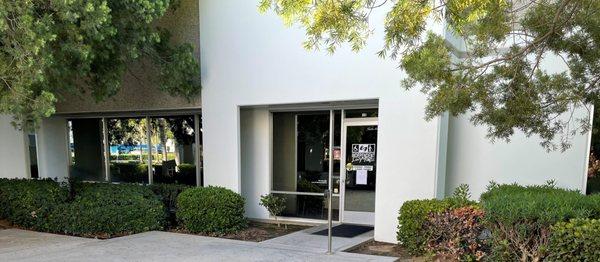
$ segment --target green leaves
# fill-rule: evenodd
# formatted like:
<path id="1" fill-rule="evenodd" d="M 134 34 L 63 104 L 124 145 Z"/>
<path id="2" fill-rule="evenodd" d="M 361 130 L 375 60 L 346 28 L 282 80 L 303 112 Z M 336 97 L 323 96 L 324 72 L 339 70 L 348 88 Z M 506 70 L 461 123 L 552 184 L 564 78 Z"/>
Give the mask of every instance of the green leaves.
<path id="1" fill-rule="evenodd" d="M 288 23 L 298 23 L 306 30 L 307 38 L 305 46 L 310 49 L 317 49 L 324 44 L 330 52 L 347 42 L 355 51 L 361 49 L 370 33 L 369 15 L 374 8 L 389 8 L 383 26 L 385 30 L 384 45 L 378 55 L 399 60 L 400 68 L 406 71 L 407 77 L 403 82 L 406 88 L 419 87 L 427 96 L 426 118 L 431 119 L 446 112 L 456 115 L 468 113 L 474 124 L 488 126 L 488 138 L 508 140 L 517 131 L 541 138 L 541 145 L 549 150 L 569 148 L 571 136 L 589 130 L 589 116 L 573 114 L 578 109 L 584 109 L 599 99 L 600 87 L 600 27 L 600 2 L 595 0 L 520 1 L 498 0 L 444 0 L 348 1 L 344 0 L 290 1 L 261 0 L 260 11 L 272 9 Z"/>
<path id="2" fill-rule="evenodd" d="M 600 257 L 600 241 L 597 240 L 600 238 L 600 220 L 594 219 L 573 219 L 568 222 L 561 222 L 551 227 L 551 232 L 548 248 L 550 254 L 546 259 L 549 261 L 597 261 Z"/>
<path id="3" fill-rule="evenodd" d="M 151 62 L 149 72 L 154 70 L 158 87 L 170 94 L 190 98 L 198 94 L 200 88 L 199 77 L 199 67 L 189 44 L 169 46 L 169 37 L 153 26 L 154 22 L 165 14 L 172 4 L 171 0 L 61 0 L 49 1 L 32 0 L 28 1 L 0 1 L 0 112 L 14 115 L 14 124 L 20 128 L 35 128 L 42 118 L 54 114 L 54 104 L 61 98 L 60 93 L 88 90 L 98 102 L 117 93 L 129 66 L 142 60 Z"/>
<path id="4" fill-rule="evenodd" d="M 192 233 L 211 233 L 220 234 L 234 232 L 243 229 L 247 226 L 247 221 L 244 215 L 244 205 L 245 201 L 242 196 L 226 188 L 209 186 L 203 188 L 197 187 L 184 190 L 177 198 L 177 218 L 184 227 Z"/>

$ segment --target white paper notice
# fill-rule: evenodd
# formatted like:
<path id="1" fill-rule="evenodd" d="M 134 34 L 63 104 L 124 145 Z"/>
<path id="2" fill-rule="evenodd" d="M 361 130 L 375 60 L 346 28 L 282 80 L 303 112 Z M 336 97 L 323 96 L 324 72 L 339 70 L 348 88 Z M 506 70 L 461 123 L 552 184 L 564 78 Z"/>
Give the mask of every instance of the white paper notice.
<path id="1" fill-rule="evenodd" d="M 356 173 L 356 184 L 359 185 L 366 185 L 367 183 L 367 179 L 368 171 L 363 169 L 361 170 L 357 170 Z"/>

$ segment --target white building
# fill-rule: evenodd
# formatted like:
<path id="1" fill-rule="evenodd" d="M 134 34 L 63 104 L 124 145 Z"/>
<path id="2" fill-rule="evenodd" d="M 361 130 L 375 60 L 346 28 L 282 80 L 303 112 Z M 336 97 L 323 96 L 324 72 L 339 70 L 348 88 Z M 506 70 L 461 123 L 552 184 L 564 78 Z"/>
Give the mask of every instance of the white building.
<path id="1" fill-rule="evenodd" d="M 84 176 L 88 179 L 115 181 L 115 175 L 127 172 L 112 167 L 107 147 L 110 120 L 127 118 L 152 124 L 153 118 L 174 119 L 194 119 L 186 123 L 195 130 L 189 150 L 194 152 L 191 163 L 201 163 L 196 170 L 196 184 L 224 186 L 246 197 L 246 213 L 249 218 L 268 219 L 269 215 L 258 203 L 261 195 L 274 193 L 287 198 L 286 220 L 323 222 L 327 211 L 322 194 L 331 182 L 334 197 L 333 212 L 335 219 L 342 222 L 375 225 L 375 240 L 395 243 L 398 211 L 403 202 L 411 199 L 445 197 L 459 184 L 468 183 L 475 199 L 491 180 L 501 183 L 540 184 L 553 178 L 560 187 L 585 190 L 589 134 L 573 137 L 572 148 L 565 152 L 546 152 L 535 138 L 516 133 L 511 143 L 500 142 L 492 143 L 485 138 L 486 128 L 473 126 L 466 117 L 441 117 L 428 122 L 424 120 L 425 97 L 417 88 L 407 91 L 399 85 L 405 74 L 398 69 L 396 61 L 380 59 L 376 54 L 383 46 L 382 28 L 376 27 L 365 48 L 356 54 L 344 47 L 332 55 L 303 49 L 304 32 L 296 28 L 286 28 L 276 14 L 259 14 L 256 1 L 240 0 L 186 0 L 179 12 L 164 22 L 175 32 L 175 40 L 195 43 L 201 63 L 202 97 L 190 103 L 164 95 L 152 88 L 127 78 L 121 94 L 100 104 L 93 104 L 89 98 L 72 98 L 60 103 L 56 115 L 44 121 L 34 137 L 12 129 L 9 116 L 0 117 L 0 177 L 29 177 L 31 163 L 36 162 L 40 177 Z M 373 25 L 382 25 L 385 10 L 376 10 L 372 16 Z M 156 182 L 157 171 L 149 167 L 147 179 L 133 182 Z M 37 156 L 29 157 L 30 148 L 36 152 Z M 86 166 L 81 169 L 74 168 L 77 164 Z"/>

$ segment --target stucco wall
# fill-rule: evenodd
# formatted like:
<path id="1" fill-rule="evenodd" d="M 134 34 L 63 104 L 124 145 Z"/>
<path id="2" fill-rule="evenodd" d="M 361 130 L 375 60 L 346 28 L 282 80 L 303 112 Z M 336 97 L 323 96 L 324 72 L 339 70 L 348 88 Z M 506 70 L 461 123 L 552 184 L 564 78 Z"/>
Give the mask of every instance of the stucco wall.
<path id="1" fill-rule="evenodd" d="M 184 98 L 171 96 L 167 93 L 160 91 L 148 75 L 147 67 L 140 66 L 140 64 L 133 64 L 130 69 L 131 73 L 127 73 L 124 77 L 122 89 L 116 95 L 98 103 L 92 98 L 90 94 L 70 93 L 64 93 L 62 99 L 57 105 L 57 114 L 109 112 L 134 111 L 163 110 L 201 108 L 200 97 L 193 98 L 190 102 Z M 172 42 L 177 43 L 189 43 L 193 46 L 196 57 L 200 59 L 199 34 L 198 0 L 181 0 L 181 6 L 174 12 L 167 13 L 156 25 L 166 28 L 172 33 Z"/>
<path id="2" fill-rule="evenodd" d="M 455 187 L 463 183 L 469 184 L 474 200 L 479 197 L 491 180 L 500 183 L 543 184 L 549 180 L 555 180 L 559 187 L 585 191 L 587 176 L 587 167 L 590 133 L 579 134 L 571 138 L 572 147 L 564 152 L 559 151 L 547 152 L 540 144 L 540 138 L 535 136 L 527 137 L 516 129 L 515 135 L 510 138 L 510 144 L 500 140 L 493 143 L 485 137 L 486 133 L 486 126 L 473 126 L 469 120 L 469 115 L 451 118 L 449 123 L 448 136 L 447 171 L 446 182 L 446 194 L 451 194 Z M 561 58 L 549 54 L 540 64 L 541 69 L 545 70 L 549 73 L 559 73 L 568 69 Z M 574 119 L 588 119 L 592 112 L 580 107 L 573 115 Z M 566 120 L 571 116 L 568 112 L 561 119 Z M 574 120 L 572 124 L 572 128 L 579 124 Z"/>
<path id="3" fill-rule="evenodd" d="M 37 132 L 38 146 L 38 165 L 40 178 L 50 178 L 57 179 L 60 181 L 65 180 L 68 176 L 68 168 L 69 162 L 67 136 L 67 123 L 66 118 L 55 116 L 42 120 L 40 128 Z"/>
<path id="4" fill-rule="evenodd" d="M 258 12 L 255 1 L 239 0 L 220 1 L 216 0 L 200 0 L 201 61 L 203 92 L 202 96 L 204 136 L 205 184 L 225 186 L 238 192 L 244 191 L 246 169 L 261 170 L 269 155 L 263 153 L 270 145 L 264 141 L 265 129 L 256 130 L 261 139 L 254 143 L 252 150 L 246 150 L 246 142 L 240 140 L 240 106 L 248 106 L 354 100 L 379 99 L 378 172 L 376 186 L 375 239 L 382 241 L 395 241 L 397 211 L 404 201 L 416 198 L 433 198 L 435 194 L 438 120 L 427 122 L 423 120 L 425 99 L 417 90 L 406 91 L 399 85 L 403 74 L 395 61 L 379 59 L 376 53 L 383 45 L 382 31 L 378 28 L 364 50 L 358 53 L 342 47 L 335 55 L 329 55 L 324 52 L 310 52 L 301 47 L 305 36 L 303 31 L 293 28 L 285 28 L 280 18 L 272 14 L 263 15 Z M 375 24 L 383 24 L 384 10 L 377 10 L 371 15 Z M 249 163 L 240 160 L 255 152 L 262 152 Z M 265 126 L 261 121 L 251 125 L 243 120 L 244 125 Z M 248 212 L 263 217 L 266 213 Z"/>
<path id="5" fill-rule="evenodd" d="M 270 143 L 269 137 L 270 129 L 270 115 L 266 108 L 253 108 L 249 109 L 244 109 L 240 111 L 240 143 L 241 161 L 241 194 L 246 200 L 245 210 L 246 216 L 256 218 L 268 218 L 268 213 L 264 207 L 259 206 L 260 195 L 269 194 L 270 184 L 270 148 L 263 146 Z"/>
<path id="6" fill-rule="evenodd" d="M 0 115 L 0 178 L 24 178 L 29 177 L 28 159 L 29 155 L 27 149 L 25 132 L 15 129 L 11 123 L 12 117 L 8 115 Z"/>
<path id="7" fill-rule="evenodd" d="M 473 198 L 478 199 L 481 193 L 485 191 L 487 185 L 492 180 L 498 183 L 543 184 L 548 180 L 554 179 L 559 187 L 567 188 L 585 191 L 585 183 L 587 163 L 588 135 L 579 135 L 573 138 L 571 148 L 564 152 L 558 151 L 548 152 L 539 144 L 540 140 L 535 137 L 527 137 L 519 132 L 511 138 L 511 142 L 498 141 L 491 143 L 486 137 L 486 128 L 481 126 L 477 127 L 472 126 L 466 116 L 461 117 L 454 117 L 450 120 L 446 188 L 446 193 L 451 194 L 455 187 L 463 183 L 469 184 Z"/>

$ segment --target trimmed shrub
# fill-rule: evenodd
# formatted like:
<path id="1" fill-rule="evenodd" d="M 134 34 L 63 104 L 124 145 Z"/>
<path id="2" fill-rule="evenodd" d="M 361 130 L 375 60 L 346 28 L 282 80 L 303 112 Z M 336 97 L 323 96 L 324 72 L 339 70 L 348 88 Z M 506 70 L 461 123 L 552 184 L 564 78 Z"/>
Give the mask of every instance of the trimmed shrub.
<path id="1" fill-rule="evenodd" d="M 157 196 L 147 187 L 138 185 L 128 184 L 82 183 L 75 188 L 75 197 L 72 202 L 66 203 L 56 209 L 50 214 L 48 231 L 75 235 L 90 236 L 103 236 L 107 237 L 162 229 L 165 222 L 165 208 Z"/>
<path id="2" fill-rule="evenodd" d="M 427 250 L 431 253 L 437 255 L 441 261 L 480 261 L 486 254 L 487 247 L 483 238 L 481 238 L 484 231 L 483 220 L 484 212 L 478 206 L 467 206 L 459 208 L 453 209 L 440 213 L 431 213 L 425 227 L 430 233 L 428 239 Z"/>
<path id="3" fill-rule="evenodd" d="M 16 225 L 37 230 L 45 230 L 49 227 L 47 226 L 48 218 L 52 212 L 65 202 L 68 196 L 68 192 L 66 188 L 61 187 L 59 183 L 49 179 L 44 180 L 8 179 L 2 179 L 0 182 L 0 217 L 6 219 Z"/>
<path id="4" fill-rule="evenodd" d="M 397 239 L 410 254 L 416 256 L 422 255 L 425 251 L 429 233 L 424 227 L 430 214 L 435 214 L 443 212 L 449 209 L 451 205 L 447 200 L 430 199 L 432 200 L 413 200 L 405 202 L 400 209 L 398 220 L 399 223 L 397 235 Z"/>
<path id="5" fill-rule="evenodd" d="M 476 202 L 470 200 L 469 186 L 466 184 L 461 184 L 454 190 L 453 195 L 442 200 L 435 199 L 427 200 L 414 200 L 405 202 L 400 209 L 398 220 L 399 223 L 397 235 L 397 239 L 412 256 L 419 256 L 424 254 L 429 238 L 431 232 L 427 229 L 425 225 L 431 214 L 438 214 L 448 210 L 476 204 Z"/>
<path id="6" fill-rule="evenodd" d="M 551 233 L 548 248 L 549 254 L 546 260 L 551 261 L 600 261 L 600 220 L 590 219 L 574 219 L 568 222 L 560 222 L 551 227 Z"/>
<path id="7" fill-rule="evenodd" d="M 531 186 L 526 187 L 514 185 L 494 185 L 485 193 L 481 197 L 481 203 L 486 214 L 486 224 L 492 232 L 492 256 L 494 260 L 512 261 L 517 260 L 541 260 L 547 253 L 547 247 L 550 231 L 550 226 L 562 221 L 566 221 L 572 218 L 592 218 L 598 215 L 599 202 L 600 198 L 583 196 L 579 192 L 555 188 L 551 185 L 541 186 Z"/>
<path id="8" fill-rule="evenodd" d="M 230 190 L 220 187 L 210 187 L 200 188 L 191 188 L 184 191 L 177 197 L 177 218 L 186 229 L 193 233 L 215 233 L 219 234 L 233 232 L 243 229 L 247 226 L 247 221 L 244 215 L 244 199 L 238 194 Z"/>

